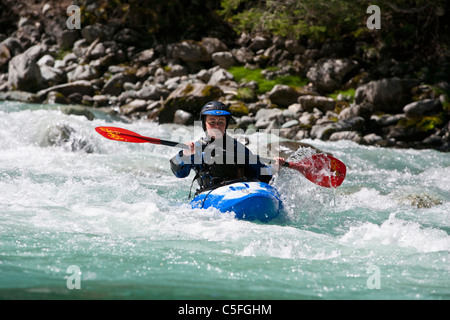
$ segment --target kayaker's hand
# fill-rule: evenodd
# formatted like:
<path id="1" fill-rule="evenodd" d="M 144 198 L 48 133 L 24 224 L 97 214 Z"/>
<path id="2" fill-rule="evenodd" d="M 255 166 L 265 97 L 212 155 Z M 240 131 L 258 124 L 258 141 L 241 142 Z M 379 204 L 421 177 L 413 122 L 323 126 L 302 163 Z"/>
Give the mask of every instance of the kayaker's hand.
<path id="1" fill-rule="evenodd" d="M 273 166 L 274 171 L 277 172 L 278 172 L 283 165 L 286 161 L 285 158 L 278 157 L 274 158 L 275 162 L 275 164 Z"/>
<path id="2" fill-rule="evenodd" d="M 280 157 L 276 157 L 275 160 L 275 164 L 278 164 L 279 166 L 283 166 L 283 165 L 286 161 L 285 159 Z"/>
<path id="3" fill-rule="evenodd" d="M 183 149 L 183 155 L 188 156 L 189 156 L 195 153 L 195 142 L 187 142 L 186 145 L 189 146 L 190 149 Z"/>

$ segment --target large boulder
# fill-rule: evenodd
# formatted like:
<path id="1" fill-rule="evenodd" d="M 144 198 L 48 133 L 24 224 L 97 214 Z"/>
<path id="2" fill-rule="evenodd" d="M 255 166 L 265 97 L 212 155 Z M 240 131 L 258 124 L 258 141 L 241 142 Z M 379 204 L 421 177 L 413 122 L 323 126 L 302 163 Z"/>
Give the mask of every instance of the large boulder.
<path id="1" fill-rule="evenodd" d="M 144 85 L 141 89 L 136 92 L 136 97 L 140 99 L 147 100 L 159 100 L 162 98 L 164 99 L 168 97 L 169 93 L 169 91 L 168 90 L 164 88 L 164 86 L 157 84 L 147 84 L 149 85 Z"/>
<path id="2" fill-rule="evenodd" d="M 331 136 L 333 134 L 337 132 L 350 131 L 356 131 L 360 132 L 365 130 L 365 126 L 366 124 L 365 120 L 361 117 L 353 117 L 353 118 L 337 121 L 339 122 L 330 122 L 321 124 L 317 124 L 312 127 L 310 134 L 311 138 L 315 139 L 328 140 Z"/>
<path id="3" fill-rule="evenodd" d="M 81 65 L 77 65 L 75 69 L 67 73 L 67 77 L 69 82 L 71 82 L 81 80 L 92 80 L 98 77 L 99 73 L 96 68 L 86 64 L 79 64 Z"/>
<path id="4" fill-rule="evenodd" d="M 303 95 L 298 98 L 298 102 L 301 106 L 303 111 L 311 112 L 316 108 L 321 111 L 325 113 L 328 111 L 333 111 L 335 107 L 336 102 L 331 98 L 323 96 L 305 95 Z"/>
<path id="5" fill-rule="evenodd" d="M 206 49 L 202 44 L 191 40 L 186 40 L 181 42 L 174 45 L 172 54 L 173 58 L 178 58 L 188 63 L 199 62 L 205 62 L 211 60 L 211 56 Z"/>
<path id="6" fill-rule="evenodd" d="M 201 43 L 204 48 L 209 55 L 212 55 L 213 53 L 220 52 L 228 51 L 228 47 L 227 46 L 224 42 L 217 38 L 209 37 L 207 37 L 202 39 Z"/>
<path id="7" fill-rule="evenodd" d="M 24 52 L 14 57 L 9 61 L 8 74 L 8 90 L 19 90 L 31 92 L 36 92 L 44 87 L 44 83 L 38 63 L 39 58 L 43 56 L 47 51 L 47 47 L 43 45 L 39 44 L 30 48 Z"/>
<path id="8" fill-rule="evenodd" d="M 358 65 L 357 62 L 346 58 L 341 59 L 323 59 L 319 60 L 316 64 L 309 69 L 307 73 L 307 78 L 316 86 L 319 91 L 327 92 L 331 92 L 337 89 L 342 85 L 346 78 L 348 74 L 356 69 Z"/>
<path id="9" fill-rule="evenodd" d="M 371 105 L 373 112 L 378 111 L 389 113 L 401 113 L 403 108 L 411 99 L 411 89 L 419 83 L 415 80 L 404 80 L 397 78 L 387 78 L 379 80 L 372 81 L 357 88 L 355 95 L 355 103 L 360 105 L 367 103 Z"/>
<path id="10" fill-rule="evenodd" d="M 416 101 L 404 106 L 403 111 L 408 117 L 416 116 L 420 116 L 424 115 L 428 113 L 437 112 L 440 110 L 441 106 L 439 100 L 430 99 L 426 99 L 424 100 Z"/>
<path id="11" fill-rule="evenodd" d="M 126 70 L 126 71 L 119 73 L 118 73 L 114 75 L 107 81 L 102 89 L 102 93 L 108 95 L 119 96 L 124 90 L 123 85 L 127 82 L 135 82 L 136 80 L 136 76 L 130 71 Z"/>
<path id="12" fill-rule="evenodd" d="M 92 84 L 88 81 L 84 80 L 77 81 L 58 85 L 44 89 L 38 92 L 37 95 L 39 101 L 43 101 L 47 97 L 48 93 L 53 91 L 58 92 L 67 97 L 74 93 L 78 93 L 82 95 L 86 95 L 90 96 L 93 95 L 94 91 Z"/>
<path id="13" fill-rule="evenodd" d="M 279 123 L 283 120 L 282 118 L 283 112 L 281 109 L 275 108 L 262 108 L 257 111 L 255 117 L 255 122 L 256 120 L 255 127 L 258 129 L 270 129 L 277 128 L 279 127 Z"/>
<path id="14" fill-rule="evenodd" d="M 216 52 L 212 54 L 212 58 L 214 62 L 222 68 L 227 69 L 234 65 L 236 61 L 232 53 L 227 51 L 223 51 L 225 52 Z"/>
<path id="15" fill-rule="evenodd" d="M 292 104 L 296 103 L 300 95 L 296 90 L 291 87 L 287 85 L 278 84 L 277 86 L 276 84 L 268 94 L 268 98 L 269 98 L 271 102 L 283 108 L 287 108 L 288 107 Z"/>
<path id="16" fill-rule="evenodd" d="M 191 113 L 196 118 L 198 118 L 201 108 L 208 102 L 217 99 L 224 94 L 221 89 L 215 86 L 207 85 L 203 83 L 183 83 L 167 97 L 163 107 L 159 111 L 158 118 L 160 123 L 172 123 L 174 120 L 174 114 L 179 109 Z"/>

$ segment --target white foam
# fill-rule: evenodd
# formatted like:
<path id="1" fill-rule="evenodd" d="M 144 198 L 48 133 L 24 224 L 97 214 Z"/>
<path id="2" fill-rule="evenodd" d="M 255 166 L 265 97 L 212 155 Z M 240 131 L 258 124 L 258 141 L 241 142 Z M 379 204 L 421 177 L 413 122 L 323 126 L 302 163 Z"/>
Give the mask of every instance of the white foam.
<path id="1" fill-rule="evenodd" d="M 424 228 L 419 223 L 398 219 L 395 214 L 391 214 L 388 219 L 380 225 L 366 222 L 354 227 L 350 227 L 349 231 L 338 240 L 342 244 L 360 247 L 375 247 L 384 246 L 404 248 L 411 248 L 423 253 L 445 251 L 450 251 L 450 237 L 445 231 L 432 228 Z"/>

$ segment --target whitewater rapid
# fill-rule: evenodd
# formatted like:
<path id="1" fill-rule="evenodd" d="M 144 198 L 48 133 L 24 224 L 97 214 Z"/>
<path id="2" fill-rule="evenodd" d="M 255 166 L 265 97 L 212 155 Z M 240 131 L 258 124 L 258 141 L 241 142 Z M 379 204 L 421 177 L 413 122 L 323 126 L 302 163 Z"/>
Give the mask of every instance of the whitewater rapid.
<path id="1" fill-rule="evenodd" d="M 293 170 L 284 169 L 271 182 L 282 195 L 287 212 L 269 224 L 236 220 L 231 213 L 222 214 L 213 210 L 192 210 L 187 203 L 192 178 L 178 179 L 170 172 L 169 160 L 178 150 L 158 145 L 124 143 L 107 140 L 95 132 L 95 127 L 104 125 L 122 127 L 146 136 L 183 142 L 199 138 L 199 132 L 190 127 L 141 121 L 131 123 L 95 110 L 96 119 L 90 121 L 86 117 L 66 114 L 63 107 L 0 101 L 0 298 L 65 299 L 406 299 L 450 299 L 450 158 L 448 154 L 430 150 L 398 150 L 363 146 L 347 141 L 332 143 L 314 140 L 304 141 L 334 155 L 347 165 L 347 176 L 342 186 L 335 190 L 318 187 Z M 80 289 L 70 288 L 71 265 L 80 269 Z M 264 145 L 267 135 L 256 133 L 248 136 L 250 148 L 258 143 Z"/>

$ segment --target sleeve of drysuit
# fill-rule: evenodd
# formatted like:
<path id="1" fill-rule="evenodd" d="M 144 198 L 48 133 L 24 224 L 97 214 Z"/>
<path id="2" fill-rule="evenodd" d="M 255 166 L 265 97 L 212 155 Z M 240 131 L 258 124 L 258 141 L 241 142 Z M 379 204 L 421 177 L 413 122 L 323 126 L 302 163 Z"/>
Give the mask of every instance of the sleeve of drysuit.
<path id="1" fill-rule="evenodd" d="M 183 155 L 183 151 L 181 150 L 173 157 L 170 160 L 171 169 L 175 176 L 179 178 L 184 178 L 189 176 L 191 170 L 197 165 L 201 165 L 203 160 L 202 147 L 200 140 L 195 143 L 195 152 L 192 156 L 187 156 Z"/>
<path id="2" fill-rule="evenodd" d="M 175 156 L 170 159 L 170 161 L 171 169 L 175 176 L 179 178 L 184 178 L 188 176 L 189 176 L 191 168 L 192 168 L 192 161 L 193 156 L 189 156 L 187 157 L 183 155 L 183 150 L 180 150 Z"/>

